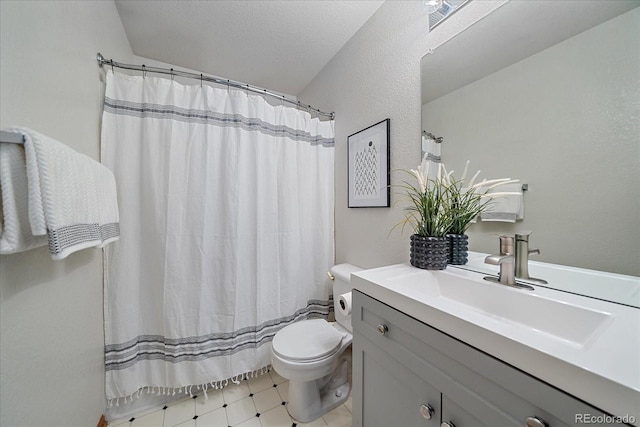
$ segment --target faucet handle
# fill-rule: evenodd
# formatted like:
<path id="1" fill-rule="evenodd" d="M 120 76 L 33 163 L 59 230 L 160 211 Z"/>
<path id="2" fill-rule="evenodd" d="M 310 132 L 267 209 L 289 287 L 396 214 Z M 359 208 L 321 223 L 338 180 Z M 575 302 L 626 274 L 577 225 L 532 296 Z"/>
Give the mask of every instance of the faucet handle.
<path id="1" fill-rule="evenodd" d="M 529 255 L 534 254 L 540 254 L 540 250 L 538 249 L 532 249 L 528 250 L 528 252 Z"/>
<path id="2" fill-rule="evenodd" d="M 486 264 L 495 265 L 500 265 L 504 263 L 514 262 L 514 258 L 513 255 L 509 254 L 506 255 L 492 255 L 486 256 L 484 261 Z"/>
<path id="3" fill-rule="evenodd" d="M 532 233 L 532 231 L 528 230 L 524 231 L 521 231 L 515 234 L 515 240 L 518 241 L 526 241 L 528 242 L 529 237 Z"/>
<path id="4" fill-rule="evenodd" d="M 513 255 L 515 254 L 514 247 L 514 236 L 502 235 L 500 237 L 499 235 L 500 245 L 500 254 L 503 255 Z"/>

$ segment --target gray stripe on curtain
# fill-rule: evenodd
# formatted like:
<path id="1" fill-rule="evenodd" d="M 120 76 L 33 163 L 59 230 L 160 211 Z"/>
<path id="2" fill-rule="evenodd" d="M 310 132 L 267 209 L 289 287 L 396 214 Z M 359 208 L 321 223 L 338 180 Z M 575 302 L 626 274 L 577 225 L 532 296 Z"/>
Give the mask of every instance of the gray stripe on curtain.
<path id="1" fill-rule="evenodd" d="M 299 309 L 292 315 L 267 321 L 255 327 L 248 327 L 232 332 L 211 334 L 202 336 L 172 339 L 157 335 L 145 335 L 139 336 L 125 343 L 109 345 L 105 346 L 105 367 L 107 371 L 124 369 L 142 360 L 161 360 L 174 363 L 185 361 L 195 361 L 207 359 L 213 357 L 233 354 L 247 348 L 257 347 L 265 342 L 271 341 L 277 332 L 285 326 L 300 320 L 316 317 L 326 317 L 333 309 L 333 298 L 327 301 L 310 300 L 305 308 Z"/>
<path id="2" fill-rule="evenodd" d="M 273 136 L 287 137 L 308 142 L 313 145 L 334 146 L 334 138 L 325 138 L 282 125 L 273 125 L 258 119 L 245 117 L 239 114 L 227 114 L 203 110 L 182 108 L 171 105 L 165 105 L 149 103 L 139 103 L 113 99 L 105 96 L 104 107 L 105 111 L 115 114 L 144 118 L 169 119 L 185 122 L 209 124 L 226 127 L 239 127 L 251 131 L 256 131 Z"/>

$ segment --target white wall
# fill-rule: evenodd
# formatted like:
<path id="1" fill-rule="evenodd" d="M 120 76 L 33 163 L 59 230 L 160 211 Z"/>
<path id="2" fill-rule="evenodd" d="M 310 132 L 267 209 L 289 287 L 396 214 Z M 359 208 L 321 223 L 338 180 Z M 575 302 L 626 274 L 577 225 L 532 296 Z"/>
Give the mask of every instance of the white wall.
<path id="1" fill-rule="evenodd" d="M 420 161 L 421 106 L 420 91 L 420 60 L 422 56 L 503 3 L 504 1 L 473 1 L 428 34 L 428 18 L 423 12 L 419 1 L 393 1 L 386 2 L 352 38 L 298 97 L 302 101 L 336 114 L 336 157 L 335 182 L 336 206 L 336 262 L 349 262 L 365 268 L 408 261 L 410 230 L 400 233 L 399 228 L 389 234 L 391 228 L 403 218 L 402 205 L 392 205 L 398 197 L 392 189 L 391 208 L 347 208 L 347 136 L 386 118 L 391 118 L 391 169 L 407 169 L 416 167 Z M 399 173 L 393 172 L 392 183 L 398 183 Z"/>
<path id="2" fill-rule="evenodd" d="M 62 261 L 53 261 L 45 247 L 0 258 L 0 426 L 95 426 L 106 405 L 104 390 L 104 348 L 101 250 L 91 249 L 79 252 Z M 94 59 L 97 52 L 124 61 L 130 60 L 132 53 L 113 1 L 88 2 L 76 1 L 4 1 L 0 1 L 0 128 L 11 126 L 27 126 L 46 134 L 98 160 L 101 111 L 104 91 L 103 74 Z"/>

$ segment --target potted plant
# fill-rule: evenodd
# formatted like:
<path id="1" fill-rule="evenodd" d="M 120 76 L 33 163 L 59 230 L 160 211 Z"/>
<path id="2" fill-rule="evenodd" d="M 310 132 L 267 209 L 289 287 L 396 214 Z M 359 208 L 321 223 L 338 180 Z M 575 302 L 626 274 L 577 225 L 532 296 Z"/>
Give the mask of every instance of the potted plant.
<path id="1" fill-rule="evenodd" d="M 486 192 L 502 184 L 517 182 L 508 178 L 503 179 L 485 180 L 475 183 L 480 171 L 475 174 L 467 185 L 465 182 L 469 161 L 460 180 L 456 180 L 452 172 L 447 172 L 444 164 L 438 164 L 438 170 L 435 178 L 429 178 L 430 163 L 425 157 L 417 169 L 405 171 L 416 180 L 417 184 L 405 181 L 399 187 L 404 189 L 410 203 L 405 208 L 405 219 L 396 225 L 402 224 L 403 228 L 408 224 L 412 226 L 414 233 L 411 238 L 410 263 L 416 267 L 433 270 L 444 269 L 448 263 L 465 264 L 467 259 L 468 238 L 465 233 L 472 221 L 488 207 L 488 202 L 493 198 L 516 193 Z M 450 246 L 461 247 L 462 254 L 450 254 Z"/>
<path id="2" fill-rule="evenodd" d="M 414 266 L 425 269 L 436 270 L 447 268 L 448 241 L 445 236 L 450 229 L 454 220 L 448 207 L 448 195 L 449 189 L 442 177 L 440 164 L 438 170 L 438 176 L 434 179 L 429 179 L 429 163 L 425 158 L 416 170 L 406 171 L 417 180 L 417 185 L 406 181 L 399 186 L 405 190 L 410 203 L 404 210 L 406 214 L 404 220 L 399 223 L 405 226 L 410 223 L 414 232 L 411 236 L 410 262 Z"/>
<path id="3" fill-rule="evenodd" d="M 490 202 L 493 198 L 516 194 L 509 192 L 488 192 L 499 186 L 519 181 L 508 178 L 486 180 L 476 183 L 474 182 L 480 173 L 479 169 L 467 184 L 465 180 L 470 161 L 467 161 L 461 179 L 456 180 L 452 171 L 448 174 L 443 164 L 444 173 L 443 177 L 444 183 L 447 187 L 447 203 L 452 221 L 449 229 L 446 234 L 449 243 L 448 254 L 448 263 L 454 265 L 463 265 L 467 263 L 468 257 L 468 237 L 465 233 L 478 216 L 490 206 Z"/>

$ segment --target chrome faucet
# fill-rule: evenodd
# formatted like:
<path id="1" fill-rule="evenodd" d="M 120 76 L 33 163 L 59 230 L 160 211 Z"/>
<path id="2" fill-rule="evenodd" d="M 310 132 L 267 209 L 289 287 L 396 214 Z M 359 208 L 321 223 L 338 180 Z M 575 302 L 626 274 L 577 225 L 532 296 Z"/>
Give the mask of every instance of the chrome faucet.
<path id="1" fill-rule="evenodd" d="M 484 277 L 485 280 L 496 282 L 504 285 L 516 287 L 530 290 L 534 290 L 534 288 L 525 284 L 517 283 L 515 279 L 516 259 L 516 254 L 514 246 L 514 236 L 503 236 L 505 235 L 499 237 L 500 241 L 500 255 L 490 255 L 486 257 L 484 263 L 492 265 L 498 265 L 500 268 L 498 278 L 491 276 Z"/>
<path id="2" fill-rule="evenodd" d="M 515 285 L 515 269 L 514 264 L 515 260 L 514 243 L 514 238 L 510 236 L 500 236 L 500 254 L 487 256 L 485 259 L 485 263 L 493 265 L 499 265 L 500 271 L 498 278 L 499 283 L 507 285 Z"/>
<path id="3" fill-rule="evenodd" d="M 529 276 L 528 267 L 528 256 L 532 254 L 540 254 L 540 249 L 529 249 L 529 237 L 532 232 L 530 231 L 515 234 L 515 277 L 544 284 L 549 283 L 542 279 L 533 278 Z"/>

